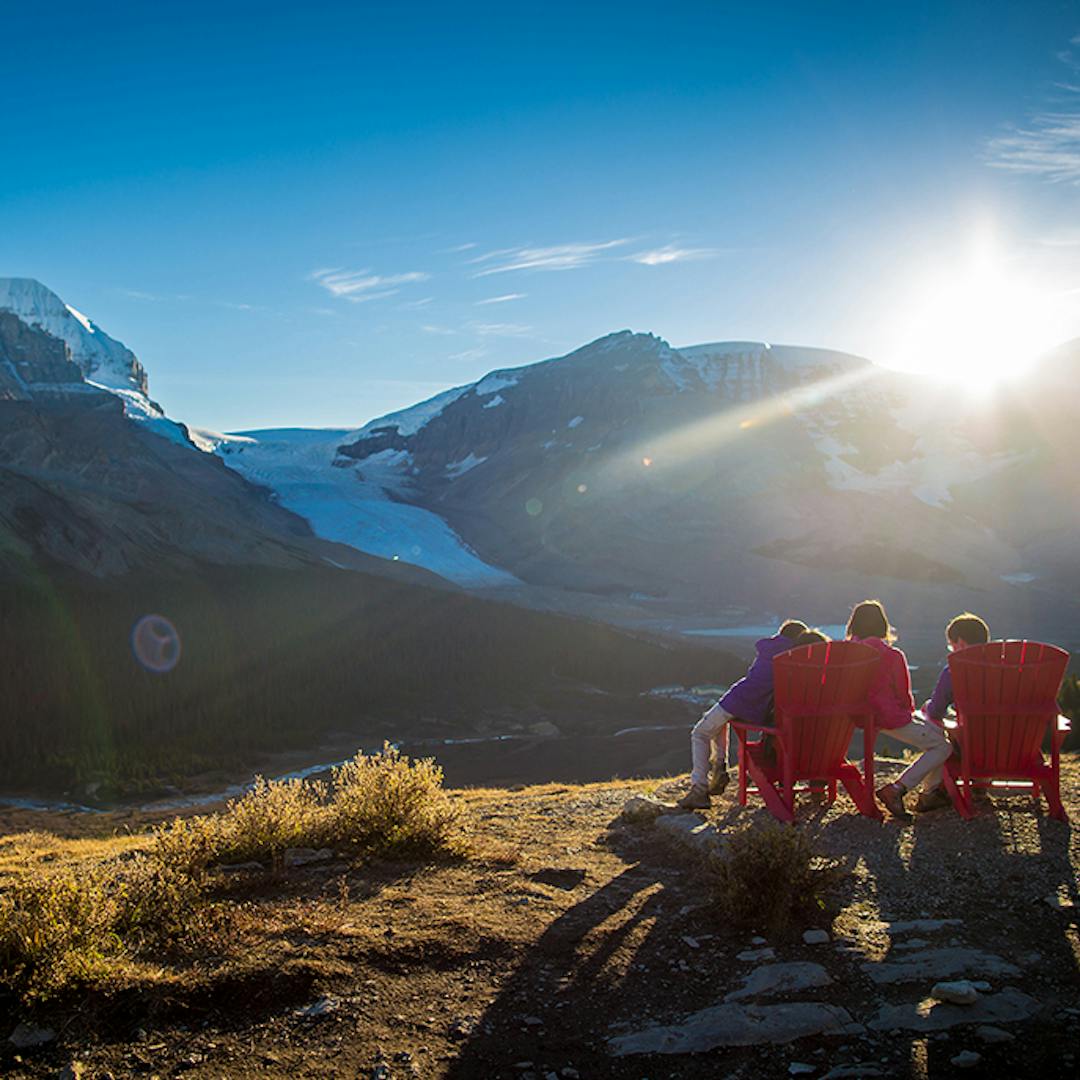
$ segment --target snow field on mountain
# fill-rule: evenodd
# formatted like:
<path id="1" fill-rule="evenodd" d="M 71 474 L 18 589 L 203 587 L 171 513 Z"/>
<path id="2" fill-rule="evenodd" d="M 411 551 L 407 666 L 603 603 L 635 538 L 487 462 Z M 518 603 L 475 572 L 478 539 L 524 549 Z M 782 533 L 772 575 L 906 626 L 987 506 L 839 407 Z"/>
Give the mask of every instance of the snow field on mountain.
<path id="1" fill-rule="evenodd" d="M 423 567 L 457 584 L 477 588 L 518 584 L 514 576 L 482 561 L 440 516 L 423 509 L 393 500 L 392 494 L 406 482 L 411 459 L 406 451 L 387 450 L 366 459 L 359 467 L 350 461 L 336 467 L 337 447 L 357 434 L 346 430 L 317 430 L 287 429 L 223 435 L 207 432 L 196 433 L 199 444 L 212 449 L 223 461 L 250 481 L 275 491 L 279 504 L 305 518 L 317 536 L 348 545 L 366 553 Z"/>

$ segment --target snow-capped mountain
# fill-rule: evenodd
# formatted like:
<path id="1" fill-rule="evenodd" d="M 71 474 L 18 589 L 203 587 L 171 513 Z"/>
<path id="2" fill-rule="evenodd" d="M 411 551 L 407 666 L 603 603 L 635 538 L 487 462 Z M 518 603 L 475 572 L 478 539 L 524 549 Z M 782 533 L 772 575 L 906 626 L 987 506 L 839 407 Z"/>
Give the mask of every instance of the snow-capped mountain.
<path id="1" fill-rule="evenodd" d="M 22 279 L 5 279 L 0 301 L 0 577 L 21 579 L 45 566 L 62 567 L 101 577 L 142 569 L 160 572 L 207 564 L 307 566 L 329 562 L 355 569 L 383 569 L 381 562 L 353 550 L 315 538 L 306 521 L 277 505 L 265 488 L 256 488 L 209 454 L 201 453 L 188 438 L 186 428 L 168 419 L 146 395 L 146 375 L 130 351 L 67 307 L 43 285 Z M 423 576 L 394 566 L 396 577 Z"/>
<path id="2" fill-rule="evenodd" d="M 108 335 L 92 321 L 39 282 L 29 278 L 0 278 L 0 310 L 10 311 L 30 326 L 38 327 L 68 345 L 71 358 L 86 380 L 113 390 L 135 391 L 145 396 L 149 393 L 146 372 L 132 351 Z"/>
<path id="3" fill-rule="evenodd" d="M 0 346 L 0 397 L 34 397 L 107 392 L 121 400 L 125 415 L 156 435 L 191 449 L 187 428 L 166 416 L 161 406 L 149 398 L 147 373 L 132 351 L 100 329 L 97 325 L 34 278 L 0 278 L 0 316 L 7 316 L 10 326 L 14 318 L 24 329 L 18 332 L 29 340 L 28 331 L 39 331 L 52 341 L 51 349 L 63 348 L 69 367 L 43 366 L 40 360 L 29 366 L 11 335 Z"/>
<path id="4" fill-rule="evenodd" d="M 738 341 L 674 348 L 657 336 L 623 331 L 553 360 L 500 371 L 347 433 L 249 433 L 213 446 L 230 466 L 272 489 L 319 533 L 379 554 L 411 561 L 474 587 L 509 584 L 560 593 L 582 609 L 657 628 L 695 625 L 704 633 L 786 612 L 834 624 L 854 599 L 888 592 L 897 621 L 925 620 L 925 609 L 976 607 L 1012 622 L 1039 603 L 1067 618 L 1080 569 L 1071 536 L 1080 525 L 1080 489 L 1068 470 L 1076 459 L 1072 426 L 1051 420 L 1067 406 L 1037 375 L 993 401 L 887 371 L 859 357 L 827 350 Z M 465 551 L 469 565 L 452 567 L 447 554 Z"/>

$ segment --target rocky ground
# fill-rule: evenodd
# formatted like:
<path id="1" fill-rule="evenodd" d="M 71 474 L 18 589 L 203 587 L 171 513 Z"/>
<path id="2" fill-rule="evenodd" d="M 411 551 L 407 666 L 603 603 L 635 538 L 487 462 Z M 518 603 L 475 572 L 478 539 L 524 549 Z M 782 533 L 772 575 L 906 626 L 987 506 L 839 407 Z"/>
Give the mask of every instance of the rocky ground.
<path id="1" fill-rule="evenodd" d="M 113 986 L 33 1007 L 8 1002 L 10 1034 L 0 1051 L 0 1072 L 11 1077 L 80 1076 L 303 1077 L 582 1078 L 950 1076 L 1074 1077 L 1080 1044 L 1080 929 L 1076 905 L 1080 845 L 1074 832 L 1017 796 L 996 797 L 968 824 L 947 810 L 925 815 L 909 827 L 861 819 L 843 796 L 832 808 L 802 804 L 799 823 L 819 851 L 846 861 L 835 912 L 784 937 L 725 926 L 713 905 L 686 827 L 709 839 L 700 819 L 627 822 L 622 807 L 635 794 L 671 795 L 679 782 L 462 791 L 475 823 L 472 855 L 439 865 L 349 864 L 326 852 L 297 857 L 281 879 L 253 866 L 221 874 L 216 893 L 223 921 L 216 947 L 194 961 L 162 957 L 159 966 L 143 964 Z M 53 841 L 39 836 L 0 840 L 0 871 L 37 849 L 42 860 L 85 856 L 100 840 Z M 769 823 L 761 807 L 740 808 L 728 793 L 707 816 L 719 836 Z M 1080 816 L 1080 761 L 1064 767 L 1065 807 Z M 103 822 L 68 819 L 67 833 L 101 831 Z"/>

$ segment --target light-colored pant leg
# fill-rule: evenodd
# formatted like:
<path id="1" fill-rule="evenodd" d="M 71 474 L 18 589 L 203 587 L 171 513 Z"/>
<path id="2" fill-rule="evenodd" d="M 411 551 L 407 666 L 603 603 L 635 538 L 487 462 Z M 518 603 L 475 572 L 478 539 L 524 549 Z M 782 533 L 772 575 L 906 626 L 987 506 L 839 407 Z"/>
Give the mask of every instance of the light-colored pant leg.
<path id="1" fill-rule="evenodd" d="M 717 756 L 726 760 L 726 743 L 728 730 L 727 726 L 732 716 L 717 703 L 708 710 L 694 726 L 691 733 L 691 750 L 692 760 L 691 783 L 703 787 L 707 785 L 711 758 L 714 745 L 721 751 Z"/>
<path id="2" fill-rule="evenodd" d="M 897 779 L 910 791 L 922 781 L 923 791 L 931 791 L 940 786 L 942 779 L 942 766 L 953 751 L 943 729 L 936 724 L 916 717 L 908 724 L 900 728 L 883 730 L 882 734 L 924 751 Z"/>

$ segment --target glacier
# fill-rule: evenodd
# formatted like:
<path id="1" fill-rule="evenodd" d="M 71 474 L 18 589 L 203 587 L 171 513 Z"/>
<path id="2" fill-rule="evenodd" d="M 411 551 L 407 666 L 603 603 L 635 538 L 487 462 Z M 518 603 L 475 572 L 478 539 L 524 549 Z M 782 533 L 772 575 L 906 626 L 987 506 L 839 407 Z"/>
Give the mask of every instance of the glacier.
<path id="1" fill-rule="evenodd" d="M 372 555 L 416 565 L 465 588 L 494 588 L 520 584 L 516 577 L 483 561 L 441 517 L 420 507 L 401 502 L 394 496 L 406 482 L 410 457 L 407 451 L 385 450 L 364 460 L 361 466 L 336 454 L 339 445 L 360 433 L 346 429 L 269 429 L 228 434 L 193 429 L 192 437 L 197 446 L 218 455 L 229 466 L 250 481 L 275 492 L 279 504 L 305 518 L 319 537 L 345 544 Z"/>

